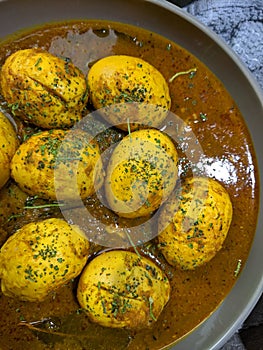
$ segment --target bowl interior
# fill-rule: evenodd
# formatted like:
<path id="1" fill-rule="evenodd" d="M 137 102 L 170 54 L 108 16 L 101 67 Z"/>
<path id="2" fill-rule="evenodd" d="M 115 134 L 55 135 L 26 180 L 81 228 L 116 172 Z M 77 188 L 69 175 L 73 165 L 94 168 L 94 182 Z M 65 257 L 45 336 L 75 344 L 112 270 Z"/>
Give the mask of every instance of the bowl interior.
<path id="1" fill-rule="evenodd" d="M 9 0 L 0 3 L 0 33 L 1 39 L 15 31 L 52 21 L 87 18 L 92 19 L 105 19 L 122 22 L 142 27 L 160 34 L 182 46 L 193 54 L 207 66 L 223 83 L 236 102 L 245 120 L 251 135 L 256 153 L 260 174 L 263 172 L 262 138 L 261 129 L 263 118 L 262 93 L 249 72 L 242 64 L 236 56 L 218 37 L 189 15 L 175 6 L 165 1 L 121 0 L 74 0 L 48 0 L 44 2 L 31 0 Z M 261 206 L 259 213 L 257 230 L 248 260 L 234 287 L 219 308 L 204 322 L 191 333 L 172 348 L 179 350 L 190 350 L 217 349 L 224 344 L 229 337 L 239 328 L 254 306 L 262 293 L 263 285 L 263 257 L 262 253 L 263 241 L 263 211 Z M 260 201 L 262 202 L 262 190 Z"/>

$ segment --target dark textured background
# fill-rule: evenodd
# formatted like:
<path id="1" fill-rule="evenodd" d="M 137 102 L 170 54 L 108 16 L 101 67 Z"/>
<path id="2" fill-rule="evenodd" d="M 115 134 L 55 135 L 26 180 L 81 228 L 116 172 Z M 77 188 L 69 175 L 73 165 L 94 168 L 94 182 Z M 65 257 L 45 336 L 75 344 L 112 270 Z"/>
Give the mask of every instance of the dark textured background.
<path id="1" fill-rule="evenodd" d="M 235 52 L 252 73 L 258 84 L 263 90 L 263 0 L 171 0 L 169 1 L 181 7 L 199 20 L 219 35 Z M 263 297 L 262 295 L 256 306 L 241 328 L 225 345 L 221 350 L 263 350 Z"/>

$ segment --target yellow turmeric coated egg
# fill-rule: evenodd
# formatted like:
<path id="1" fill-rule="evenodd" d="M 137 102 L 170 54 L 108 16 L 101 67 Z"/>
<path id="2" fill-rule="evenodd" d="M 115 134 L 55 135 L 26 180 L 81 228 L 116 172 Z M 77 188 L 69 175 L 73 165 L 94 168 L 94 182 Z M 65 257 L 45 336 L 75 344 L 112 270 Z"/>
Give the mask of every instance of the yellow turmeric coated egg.
<path id="1" fill-rule="evenodd" d="M 9 238 L 2 247 L 0 251 L 0 269 L 1 287 L 3 294 L 12 297 L 17 297 L 22 300 L 31 301 L 42 301 L 52 292 L 73 278 L 80 274 L 87 261 L 89 250 L 89 243 L 80 229 L 76 226 L 70 225 L 65 221 L 61 219 L 52 218 L 39 222 L 33 222 L 25 225 Z"/>
<path id="2" fill-rule="evenodd" d="M 88 83 L 91 101 L 96 109 L 101 109 L 100 112 L 105 119 L 112 124 L 124 130 L 128 130 L 128 123 L 131 130 L 135 130 L 143 124 L 148 126 L 158 127 L 164 119 L 171 105 L 171 101 L 168 84 L 162 74 L 157 69 L 147 62 L 137 57 L 122 55 L 115 55 L 102 58 L 93 65 L 88 73 Z"/>
<path id="3" fill-rule="evenodd" d="M 85 198 L 91 195 L 95 192 L 95 188 L 99 188 L 103 182 L 102 163 L 98 143 L 94 140 L 89 140 L 88 134 L 80 129 L 74 130 L 74 132 L 55 129 L 41 132 L 32 136 L 20 145 L 11 162 L 11 175 L 22 190 L 31 195 L 36 195 L 41 198 L 53 200 L 57 200 L 58 195 L 60 200 L 73 200 L 79 198 Z"/>
<path id="4" fill-rule="evenodd" d="M 10 176 L 10 163 L 13 156 L 15 152 L 19 145 L 19 144 L 14 127 L 4 114 L 0 112 L 0 170 L 1 168 L 0 175 L 0 190 L 8 180 Z"/>
<path id="5" fill-rule="evenodd" d="M 105 327 L 120 328 L 124 327 L 131 328 L 142 328 L 147 326 L 156 321 L 169 299 L 170 293 L 170 285 L 168 280 L 163 271 L 150 260 L 128 251 L 117 250 L 102 253 L 93 259 L 86 267 L 81 275 L 78 286 L 77 293 L 78 300 L 82 308 L 85 309 L 91 321 L 95 322 Z"/>
<path id="6" fill-rule="evenodd" d="M 182 186 L 177 188 L 172 199 L 165 203 L 160 215 L 159 222 L 159 233 L 158 237 L 160 249 L 168 263 L 183 269 L 193 269 L 210 261 L 222 247 L 227 235 L 232 219 L 232 205 L 229 194 L 223 186 L 217 181 L 209 178 L 197 177 L 193 177 L 185 181 Z"/>
<path id="7" fill-rule="evenodd" d="M 124 138 L 115 148 L 109 162 L 106 173 L 105 184 L 105 191 L 107 200 L 110 208 L 120 216 L 130 218 L 140 217 L 149 215 L 159 207 L 168 197 L 174 188 L 177 180 L 178 167 L 177 169 L 178 155 L 175 147 L 170 137 L 158 130 L 152 129 L 142 129 L 131 133 Z"/>
<path id="8" fill-rule="evenodd" d="M 9 56 L 2 67 L 0 75 L 0 86 L 2 94 L 5 99 L 11 107 L 13 115 L 18 116 L 24 120 L 46 129 L 71 127 L 75 123 L 81 119 L 81 114 L 88 99 L 86 79 L 82 72 L 68 60 L 57 57 L 43 50 L 31 48 L 31 49 L 19 50 Z"/>

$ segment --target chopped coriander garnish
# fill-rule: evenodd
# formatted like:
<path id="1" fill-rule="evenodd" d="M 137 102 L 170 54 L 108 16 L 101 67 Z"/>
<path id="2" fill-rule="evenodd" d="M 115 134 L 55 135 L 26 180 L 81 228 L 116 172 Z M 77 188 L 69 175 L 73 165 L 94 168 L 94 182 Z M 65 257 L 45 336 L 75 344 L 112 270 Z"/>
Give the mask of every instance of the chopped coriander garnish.
<path id="1" fill-rule="evenodd" d="M 25 206 L 24 209 L 39 209 L 43 208 L 56 207 L 60 207 L 64 205 L 63 203 L 49 203 L 51 204 L 35 205 L 29 206 Z"/>
<path id="2" fill-rule="evenodd" d="M 127 125 L 129 137 L 130 137 L 130 142 L 131 140 L 131 135 L 130 122 L 129 118 L 127 118 Z"/>
<path id="3" fill-rule="evenodd" d="M 148 300 L 149 300 L 149 305 L 150 317 L 155 321 L 157 321 L 156 317 L 154 316 L 152 308 L 153 302 L 154 302 L 152 297 L 150 296 Z"/>
<path id="4" fill-rule="evenodd" d="M 141 256 L 136 247 L 136 246 L 132 240 L 128 232 L 127 231 L 126 229 L 125 232 L 127 236 L 129 241 L 133 248 L 135 252 L 138 256 L 140 259 L 141 257 Z"/>
<path id="5" fill-rule="evenodd" d="M 199 115 L 200 115 L 200 118 L 203 122 L 207 120 L 207 115 L 206 114 L 201 112 Z"/>
<path id="6" fill-rule="evenodd" d="M 42 61 L 42 59 L 43 58 L 39 57 L 35 64 L 36 68 Z"/>
<path id="7" fill-rule="evenodd" d="M 234 276 L 237 277 L 241 269 L 242 264 L 242 260 L 240 258 L 237 263 L 237 264 L 236 268 L 234 272 Z"/>
<path id="8" fill-rule="evenodd" d="M 169 83 L 173 82 L 174 79 L 181 75 L 185 75 L 193 73 L 197 71 L 197 68 L 192 68 L 186 71 L 183 71 L 175 73 L 169 80 Z M 192 79 L 192 76 L 191 77 Z"/>

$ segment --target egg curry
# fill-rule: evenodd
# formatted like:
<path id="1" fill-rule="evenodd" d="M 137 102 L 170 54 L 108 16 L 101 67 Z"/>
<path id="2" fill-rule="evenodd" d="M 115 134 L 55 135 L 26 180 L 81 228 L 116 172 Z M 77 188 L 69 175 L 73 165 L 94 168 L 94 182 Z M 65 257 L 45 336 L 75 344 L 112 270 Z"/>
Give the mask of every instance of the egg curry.
<path id="1" fill-rule="evenodd" d="M 161 349 L 186 335 L 215 310 L 234 284 L 247 258 L 255 230 L 258 206 L 258 177 L 253 146 L 246 126 L 234 101 L 214 74 L 190 53 L 167 39 L 143 29 L 118 23 L 88 20 L 51 24 L 16 34 L 0 43 L 0 206 L 0 312 L 5 316 L 0 319 L 1 346 L 5 349 L 19 350 L 27 344 L 36 349 L 130 349 Z M 90 213 L 91 219 L 84 221 L 83 208 Z M 112 244 L 117 236 L 123 244 Z M 73 214 L 73 219 L 67 220 L 67 213 Z"/>
<path id="2" fill-rule="evenodd" d="M 124 55 L 115 55 L 106 57 L 101 59 L 92 66 L 88 75 L 88 85 L 90 89 L 91 101 L 96 109 L 101 109 L 102 116 L 108 121 L 127 131 L 128 127 L 127 122 L 123 123 L 123 121 L 130 120 L 129 126 L 131 130 L 135 130 L 140 124 L 158 127 L 167 115 L 167 111 L 170 109 L 171 101 L 168 84 L 159 70 L 141 58 Z M 117 113 L 111 108 L 106 107 L 118 103 L 119 112 Z M 155 107 L 150 109 L 144 107 L 146 103 Z M 128 103 L 133 101 L 132 108 Z M 138 103 L 135 108 L 133 103 Z"/>
<path id="3" fill-rule="evenodd" d="M 19 144 L 18 138 L 15 131 L 14 127 L 9 119 L 7 119 L 5 115 L 0 111 L 0 125 L 1 123 L 0 136 L 1 143 L 0 158 L 1 171 L 0 178 L 0 189 L 4 186 L 8 180 L 10 176 L 10 166 L 11 160 Z"/>
<path id="4" fill-rule="evenodd" d="M 18 50 L 13 54 L 8 57 L 1 69 L 1 76 L 0 80 L 1 90 L 5 99 L 22 119 L 29 121 L 40 127 L 48 129 L 57 128 L 70 127 L 81 118 L 81 113 L 84 108 L 88 98 L 86 81 L 82 72 L 69 61 L 61 59 L 38 49 L 31 48 L 23 50 Z"/>
<path id="5" fill-rule="evenodd" d="M 74 181 L 74 175 L 71 170 L 75 168 L 77 172 L 77 180 L 76 192 L 83 198 L 90 196 L 95 192 L 94 184 L 99 188 L 103 182 L 103 173 L 99 147 L 96 141 L 88 141 L 87 133 L 78 130 L 73 136 L 65 130 L 59 129 L 52 129 L 34 134 L 19 146 L 14 155 L 10 163 L 11 176 L 23 191 L 32 196 L 38 196 L 50 200 L 56 200 L 57 196 L 56 191 L 59 192 L 61 197 L 75 200 L 75 192 L 70 191 L 67 185 L 67 181 Z M 57 181 L 60 187 L 56 187 L 55 178 L 55 168 L 59 178 Z M 65 158 L 59 158 L 59 154 L 68 154 Z"/>
<path id="6" fill-rule="evenodd" d="M 3 294 L 13 297 L 17 297 L 22 300 L 31 301 L 42 301 L 50 293 L 54 290 L 79 274 L 85 265 L 87 261 L 89 249 L 89 243 L 82 232 L 76 227 L 71 226 L 62 219 L 52 218 L 37 222 L 32 222 L 24 226 L 20 229 L 7 240 L 1 249 L 1 287 Z"/>

